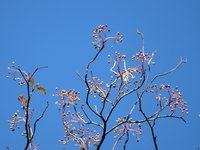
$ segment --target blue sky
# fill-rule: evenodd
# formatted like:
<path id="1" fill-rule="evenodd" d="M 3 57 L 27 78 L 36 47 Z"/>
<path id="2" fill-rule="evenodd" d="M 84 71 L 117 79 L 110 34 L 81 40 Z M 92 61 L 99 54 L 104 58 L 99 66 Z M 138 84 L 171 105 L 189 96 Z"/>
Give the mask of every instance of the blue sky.
<path id="1" fill-rule="evenodd" d="M 12 150 L 19 149 L 23 149 L 26 141 L 21 135 L 24 126 L 21 122 L 21 129 L 12 132 L 9 128 L 8 120 L 12 119 L 12 115 L 20 108 L 20 104 L 17 99 L 19 95 L 26 94 L 26 87 L 21 87 L 11 79 L 7 79 L 8 72 L 7 67 L 11 66 L 13 61 L 24 70 L 32 73 L 37 66 L 41 66 L 48 65 L 48 68 L 39 70 L 35 75 L 35 81 L 46 88 L 47 94 L 45 95 L 38 91 L 32 96 L 34 112 L 33 120 L 38 118 L 49 100 L 50 105 L 44 116 L 37 126 L 37 130 L 33 141 L 40 144 L 39 149 L 62 149 L 63 145 L 57 142 L 64 136 L 64 131 L 61 119 L 61 112 L 58 111 L 54 103 L 60 99 L 51 96 L 55 93 L 56 86 L 58 90 L 67 89 L 75 89 L 81 92 L 81 99 L 85 99 L 85 85 L 82 81 L 76 74 L 77 69 L 80 74 L 84 75 L 87 63 L 92 59 L 97 52 L 91 44 L 94 40 L 92 36 L 94 29 L 101 24 L 108 24 L 108 28 L 112 30 L 107 36 L 114 36 L 119 30 L 123 37 L 123 42 L 115 45 L 113 49 L 110 48 L 112 41 L 108 41 L 104 50 L 96 62 L 91 67 L 95 75 L 101 78 L 101 80 L 108 80 L 111 74 L 108 68 L 112 66 L 107 64 L 108 58 L 106 57 L 109 53 L 112 57 L 116 51 L 127 55 L 127 65 L 132 65 L 131 57 L 141 49 L 142 44 L 141 37 L 137 34 L 136 29 L 144 34 L 145 46 L 145 51 L 150 54 L 154 51 L 157 50 L 154 60 L 157 64 L 151 67 L 151 78 L 158 74 L 165 72 L 175 67 L 180 62 L 180 55 L 183 59 L 187 58 L 188 62 L 182 65 L 174 72 L 155 81 L 158 84 L 169 84 L 174 87 L 178 85 L 184 100 L 188 102 L 189 115 L 184 115 L 185 123 L 179 119 L 175 119 L 169 118 L 157 120 L 155 127 L 155 133 L 157 137 L 158 148 L 163 150 L 176 149 L 183 149 L 192 150 L 200 146 L 200 126 L 199 109 L 200 103 L 198 94 L 200 81 L 199 78 L 199 58 L 200 22 L 199 18 L 200 12 L 199 8 L 200 4 L 198 0 L 189 1 L 185 0 L 169 1 L 133 1 L 129 0 L 125 1 L 114 0 L 108 1 L 94 1 L 90 0 L 86 1 L 69 1 L 65 0 L 55 1 L 51 0 L 35 1 L 6 1 L 0 0 L 0 62 L 1 101 L 0 110 L 1 114 L 0 149 L 4 149 L 8 146 Z M 154 149 L 149 128 L 146 123 L 142 126 L 143 134 L 139 143 L 136 142 L 135 137 L 131 137 L 130 142 L 127 149 Z M 117 119 L 126 108 L 129 103 L 125 100 L 120 106 L 113 117 L 113 120 Z M 101 149 L 111 149 L 115 141 L 112 136 L 109 136 Z M 156 105 L 156 101 L 152 96 L 150 104 L 147 100 L 146 106 L 144 101 L 144 105 L 147 111 L 151 111 L 149 104 Z M 67 148 L 70 149 L 80 149 L 73 147 L 74 143 L 70 143 Z M 123 141 L 121 141 L 116 149 L 122 149 Z M 177 115 L 182 115 L 182 113 L 177 111 Z"/>

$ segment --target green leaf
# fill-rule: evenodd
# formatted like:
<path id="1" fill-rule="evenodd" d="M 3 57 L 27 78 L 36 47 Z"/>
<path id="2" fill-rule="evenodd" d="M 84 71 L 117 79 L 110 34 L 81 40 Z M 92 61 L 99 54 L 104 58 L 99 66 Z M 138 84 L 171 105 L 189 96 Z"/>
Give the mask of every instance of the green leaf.
<path id="1" fill-rule="evenodd" d="M 46 91 L 44 87 L 36 85 L 35 88 L 36 89 L 40 91 L 45 94 L 46 94 Z"/>

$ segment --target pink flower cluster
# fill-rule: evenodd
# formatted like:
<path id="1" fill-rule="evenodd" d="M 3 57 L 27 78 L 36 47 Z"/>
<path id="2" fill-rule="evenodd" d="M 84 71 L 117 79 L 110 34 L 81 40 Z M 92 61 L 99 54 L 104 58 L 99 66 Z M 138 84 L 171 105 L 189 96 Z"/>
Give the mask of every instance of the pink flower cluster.
<path id="1" fill-rule="evenodd" d="M 171 109 L 171 113 L 170 115 L 174 114 L 174 113 L 177 107 L 178 108 L 180 109 L 182 113 L 184 113 L 188 114 L 187 103 L 188 102 L 186 102 L 182 99 L 181 98 L 181 93 L 178 89 L 178 86 L 177 86 L 174 88 L 170 88 L 170 85 L 165 85 L 161 84 L 158 88 L 156 84 L 155 84 L 151 86 L 152 89 L 146 92 L 156 93 L 157 94 L 156 98 L 159 105 L 162 107 L 162 103 L 163 101 L 165 102 L 165 106 L 163 107 L 169 106 Z M 159 91 L 163 91 L 167 92 L 167 98 L 166 96 L 162 97 L 162 96 L 159 92 Z"/>
<path id="2" fill-rule="evenodd" d="M 61 103 L 60 103 L 57 101 L 54 103 L 59 106 L 57 107 L 62 107 L 58 109 L 61 110 L 62 108 L 62 121 L 65 128 L 65 134 L 64 139 L 59 140 L 59 142 L 63 143 L 65 149 L 67 143 L 71 141 L 76 142 L 75 146 L 80 146 L 78 147 L 86 149 L 85 148 L 90 146 L 91 145 L 91 141 L 93 141 L 92 144 L 96 146 L 99 141 L 100 137 L 100 134 L 95 132 L 97 131 L 95 130 L 90 130 L 88 127 L 86 131 L 85 128 L 85 124 L 89 122 L 87 122 L 85 121 L 83 113 L 81 116 L 81 114 L 77 107 L 78 103 L 75 101 L 81 101 L 81 99 L 77 96 L 81 93 L 74 91 L 76 90 L 68 90 L 70 91 L 63 90 L 60 92 L 57 91 L 57 87 L 56 90 L 56 96 L 60 97 Z M 64 109 L 71 107 L 70 106 L 71 104 L 72 108 L 73 109 L 68 110 L 68 111 Z M 81 107 L 82 111 L 85 112 L 83 108 L 83 104 L 82 102 Z"/>
<path id="3" fill-rule="evenodd" d="M 155 64 L 155 62 L 151 62 L 152 56 L 151 57 L 148 53 L 144 53 L 141 49 L 139 52 L 135 54 L 136 55 L 132 57 L 132 61 L 137 60 L 141 61 L 142 63 L 146 62 L 149 66 L 150 62 L 151 64 Z"/>
<path id="4" fill-rule="evenodd" d="M 92 42 L 92 45 L 96 48 L 94 49 L 100 50 L 101 45 L 103 45 L 103 47 L 108 39 L 113 39 L 114 41 L 114 43 L 111 47 L 112 49 L 115 43 L 123 42 L 121 41 L 123 41 L 122 37 L 123 37 L 118 31 L 115 37 L 106 37 L 106 36 L 105 32 L 109 32 L 111 31 L 106 29 L 107 25 L 107 23 L 104 27 L 104 25 L 100 25 L 99 24 L 98 29 L 94 30 L 93 37 L 95 37 L 95 41 L 97 42 Z"/>
<path id="5" fill-rule="evenodd" d="M 127 122 L 123 124 L 119 127 L 116 127 L 114 131 L 115 135 L 114 138 L 117 138 L 117 136 L 120 136 L 119 139 L 124 138 L 124 135 L 128 132 L 130 131 L 133 132 L 133 135 L 136 136 L 137 141 L 139 141 L 140 137 L 139 139 L 138 135 L 142 135 L 142 132 L 141 123 L 138 123 L 136 128 L 134 130 L 132 127 L 137 124 L 135 123 L 127 123 Z M 125 121 L 123 118 L 123 120 L 119 118 L 115 121 L 118 123 L 121 123 Z M 131 118 L 127 120 L 128 122 L 133 120 L 131 119 L 133 118 Z"/>

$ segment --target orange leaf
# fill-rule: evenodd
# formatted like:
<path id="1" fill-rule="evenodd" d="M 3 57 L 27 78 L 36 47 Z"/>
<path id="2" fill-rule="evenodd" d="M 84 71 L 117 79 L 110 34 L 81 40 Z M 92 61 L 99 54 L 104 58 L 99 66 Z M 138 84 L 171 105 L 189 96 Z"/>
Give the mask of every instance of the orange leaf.
<path id="1" fill-rule="evenodd" d="M 23 94 L 19 96 L 19 98 L 23 103 L 27 104 L 28 102 L 28 99 L 25 100 L 24 96 L 23 95 Z M 32 103 L 30 102 L 28 103 L 30 104 Z"/>
<path id="2" fill-rule="evenodd" d="M 137 67 L 135 68 L 129 68 L 128 70 L 130 71 L 131 70 L 137 73 L 139 70 Z"/>
<path id="3" fill-rule="evenodd" d="M 23 103 L 25 99 L 23 95 L 23 94 L 19 96 L 19 100 L 20 98 Z"/>

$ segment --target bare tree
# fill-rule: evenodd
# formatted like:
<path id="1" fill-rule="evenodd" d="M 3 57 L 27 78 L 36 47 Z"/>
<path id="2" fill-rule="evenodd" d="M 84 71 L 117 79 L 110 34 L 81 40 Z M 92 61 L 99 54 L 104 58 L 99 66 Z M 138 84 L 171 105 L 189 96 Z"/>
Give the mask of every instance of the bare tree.
<path id="1" fill-rule="evenodd" d="M 158 149 L 155 132 L 154 134 L 155 121 L 160 118 L 166 118 L 171 117 L 180 119 L 186 122 L 183 118 L 182 115 L 178 116 L 173 113 L 177 110 L 179 110 L 183 113 L 188 114 L 187 107 L 187 103 L 180 97 L 182 95 L 177 86 L 173 87 L 163 84 L 159 85 L 155 84 L 155 81 L 158 77 L 167 75 L 177 69 L 182 63 L 186 63 L 188 61 L 180 59 L 180 63 L 173 69 L 157 75 L 150 80 L 150 69 L 153 64 L 154 66 L 153 58 L 156 53 L 156 51 L 150 55 L 144 51 L 144 35 L 137 30 L 137 32 L 142 38 L 142 49 L 132 57 L 132 61 L 141 63 L 137 66 L 126 66 L 126 55 L 122 55 L 116 51 L 113 58 L 108 54 L 109 59 L 108 63 L 113 64 L 110 70 L 113 74 L 110 79 L 110 83 L 106 83 L 106 84 L 97 77 L 93 76 L 93 72 L 90 68 L 90 65 L 96 60 L 97 60 L 100 54 L 105 48 L 106 43 L 110 39 L 114 40 L 114 43 L 111 47 L 112 49 L 115 43 L 119 43 L 123 41 L 122 36 L 118 31 L 115 37 L 107 37 L 105 33 L 111 31 L 106 29 L 107 25 L 101 25 L 94 31 L 93 36 L 96 41 L 92 43 L 97 51 L 96 55 L 93 58 L 87 65 L 84 77 L 81 76 L 77 70 L 78 75 L 86 85 L 86 97 L 84 100 L 80 99 L 80 92 L 73 90 L 61 90 L 60 93 L 56 87 L 56 94 L 52 96 L 58 96 L 62 102 L 55 101 L 62 113 L 62 121 L 65 128 L 65 138 L 60 140 L 64 145 L 65 149 L 67 143 L 71 141 L 76 142 L 75 146 L 79 147 L 83 150 L 87 150 L 92 146 L 96 146 L 96 149 L 99 150 L 104 142 L 107 135 L 113 132 L 116 140 L 115 144 L 113 146 L 113 150 L 114 150 L 120 140 L 124 139 L 123 149 L 125 150 L 131 132 L 135 136 L 137 141 L 139 141 L 142 134 L 142 124 L 147 123 L 151 132 L 153 142 L 156 150 Z M 119 103 L 125 99 L 128 95 L 132 95 L 136 94 L 136 98 L 131 105 L 133 106 L 123 118 L 116 118 L 116 124 L 108 129 L 108 122 L 115 109 L 119 107 Z M 157 105 L 157 109 L 149 116 L 143 109 L 143 96 L 151 93 L 155 95 L 156 100 L 152 101 Z M 138 108 L 143 117 L 138 120 L 134 120 L 133 113 Z M 99 98 L 96 103 L 101 102 L 101 106 L 99 105 L 92 106 L 91 104 L 95 98 Z M 102 122 L 96 122 L 91 118 L 95 115 Z M 160 114 L 167 108 L 171 110 L 165 115 Z M 91 129 L 92 125 L 100 130 L 98 131 Z"/>

